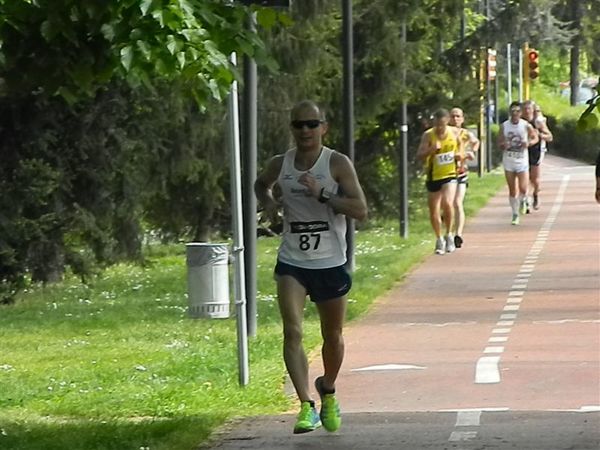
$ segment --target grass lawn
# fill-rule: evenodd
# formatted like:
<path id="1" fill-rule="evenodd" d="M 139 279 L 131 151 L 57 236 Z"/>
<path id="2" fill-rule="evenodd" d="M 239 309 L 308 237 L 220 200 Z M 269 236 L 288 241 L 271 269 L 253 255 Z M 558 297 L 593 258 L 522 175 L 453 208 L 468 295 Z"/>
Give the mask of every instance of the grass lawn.
<path id="1" fill-rule="evenodd" d="M 285 371 L 281 356 L 281 328 L 274 293 L 272 274 L 278 238 L 260 238 L 258 245 L 258 334 L 249 341 L 250 361 L 250 384 L 244 388 L 238 387 L 236 326 L 235 318 L 216 320 L 194 320 L 187 317 L 185 250 L 183 244 L 167 254 L 153 254 L 147 266 L 120 265 L 112 267 L 86 287 L 73 278 L 49 287 L 34 286 L 20 296 L 14 305 L 0 307 L 0 448 L 24 450 L 88 450 L 113 449 L 190 450 L 205 442 L 214 430 L 231 418 L 287 411 L 295 402 L 283 393 Z M 433 251 L 433 240 L 423 203 L 411 205 L 410 238 L 403 241 L 399 236 L 397 223 L 371 224 L 356 235 L 356 268 L 348 315 L 353 320 L 365 313 L 375 299 L 401 280 L 408 270 Z M 466 202 L 468 214 L 472 215 L 505 183 L 501 173 L 493 173 L 480 179 L 473 175 Z M 306 346 L 309 350 L 319 345 L 318 317 L 310 304 L 306 311 Z"/>

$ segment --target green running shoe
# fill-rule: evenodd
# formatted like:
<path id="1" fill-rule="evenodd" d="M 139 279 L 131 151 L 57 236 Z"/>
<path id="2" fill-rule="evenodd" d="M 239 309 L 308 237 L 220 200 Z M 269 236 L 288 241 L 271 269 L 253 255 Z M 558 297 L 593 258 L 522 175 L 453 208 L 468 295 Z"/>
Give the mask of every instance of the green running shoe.
<path id="1" fill-rule="evenodd" d="M 521 215 L 524 215 L 528 213 L 528 203 L 527 199 L 523 199 L 520 203 L 520 209 L 519 211 Z"/>
<path id="2" fill-rule="evenodd" d="M 322 386 L 322 377 L 318 377 L 315 381 L 315 387 L 320 395 L 321 403 L 320 419 L 325 429 L 330 432 L 335 432 L 341 427 L 341 416 L 339 403 L 334 393 L 324 393 Z"/>
<path id="3" fill-rule="evenodd" d="M 301 408 L 299 414 L 298 414 L 296 423 L 294 427 L 294 434 L 300 434 L 309 432 L 313 431 L 321 426 L 321 421 L 315 407 L 311 406 L 310 402 L 306 401 L 301 403 Z"/>
<path id="4" fill-rule="evenodd" d="M 511 224 L 514 225 L 518 225 L 519 223 L 519 215 L 517 214 L 513 214 Z"/>

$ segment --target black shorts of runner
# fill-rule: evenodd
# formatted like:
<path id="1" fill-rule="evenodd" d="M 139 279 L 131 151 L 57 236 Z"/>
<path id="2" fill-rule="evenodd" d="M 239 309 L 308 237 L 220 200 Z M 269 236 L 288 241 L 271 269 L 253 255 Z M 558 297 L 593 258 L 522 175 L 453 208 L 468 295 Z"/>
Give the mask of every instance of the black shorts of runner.
<path id="1" fill-rule="evenodd" d="M 448 177 L 450 178 L 439 179 L 441 180 L 430 181 L 426 181 L 426 187 L 429 192 L 437 192 L 441 190 L 443 185 L 450 182 L 456 182 L 456 177 Z"/>
<path id="2" fill-rule="evenodd" d="M 541 164 L 541 149 L 538 145 L 538 148 L 530 148 L 528 149 L 529 161 L 529 166 L 537 166 Z"/>
<path id="3" fill-rule="evenodd" d="M 306 290 L 312 302 L 318 303 L 341 297 L 349 292 L 352 285 L 352 281 L 351 277 L 344 266 L 322 269 L 309 269 L 301 268 L 278 261 L 274 271 L 276 275 L 288 275 L 294 277 Z"/>
<path id="4" fill-rule="evenodd" d="M 459 185 L 462 184 L 466 185 L 467 188 L 468 186 L 468 174 L 465 174 L 458 177 L 457 178 L 457 182 Z"/>

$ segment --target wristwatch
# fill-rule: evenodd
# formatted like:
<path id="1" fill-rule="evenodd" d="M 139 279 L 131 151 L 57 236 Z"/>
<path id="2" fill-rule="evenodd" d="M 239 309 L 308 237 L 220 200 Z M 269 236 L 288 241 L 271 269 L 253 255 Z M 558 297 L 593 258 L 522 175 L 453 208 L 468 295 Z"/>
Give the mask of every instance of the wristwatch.
<path id="1" fill-rule="evenodd" d="M 321 188 L 318 200 L 321 203 L 325 203 L 329 201 L 331 197 L 330 193 L 326 191 L 324 187 L 322 188 Z"/>

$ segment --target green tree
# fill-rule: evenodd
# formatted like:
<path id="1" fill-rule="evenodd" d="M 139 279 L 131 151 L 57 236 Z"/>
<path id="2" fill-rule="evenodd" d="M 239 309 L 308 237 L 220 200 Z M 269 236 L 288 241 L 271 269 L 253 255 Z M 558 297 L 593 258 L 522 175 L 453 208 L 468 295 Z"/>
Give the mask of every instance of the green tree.
<path id="1" fill-rule="evenodd" d="M 234 75 L 228 56 L 233 50 L 264 61 L 266 55 L 259 39 L 244 27 L 247 16 L 246 9 L 227 2 L 212 0 L 136 0 L 99 2 L 92 0 L 0 0 L 0 71 L 8 94 L 28 92 L 40 90 L 50 95 L 59 94 L 73 103 L 83 95 L 92 95 L 99 87 L 114 79 L 125 79 L 133 86 L 153 86 L 157 80 L 184 80 L 200 102 L 212 97 L 221 98 L 227 93 Z"/>
<path id="2" fill-rule="evenodd" d="M 139 259 L 144 212 L 162 185 L 152 183 L 156 179 L 171 179 L 176 172 L 159 173 L 172 169 L 164 161 L 183 146 L 184 126 L 213 99 L 222 100 L 237 72 L 227 59 L 232 51 L 250 55 L 260 62 L 269 63 L 260 39 L 244 26 L 248 16 L 247 8 L 215 0 L 155 0 L 106 2 L 63 0 L 56 1 L 0 0 L 0 73 L 2 104 L 2 164 L 0 168 L 5 196 L 0 201 L 0 280 L 3 296 L 8 299 L 23 282 L 28 270 L 33 280 L 47 282 L 59 279 L 66 263 L 83 276 L 90 270 L 90 260 L 108 263 L 124 257 Z M 211 160 L 209 152 L 196 148 L 193 158 L 186 161 L 190 172 L 202 162 L 208 175 L 213 173 L 212 166 L 223 168 L 222 160 Z M 270 10 L 259 9 L 257 13 L 263 24 L 278 19 Z M 163 108 L 166 96 L 186 104 L 185 108 Z M 214 194 L 214 183 L 199 195 Z M 164 109 L 176 115 L 161 114 Z"/>

